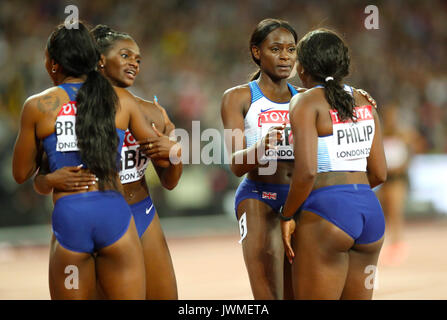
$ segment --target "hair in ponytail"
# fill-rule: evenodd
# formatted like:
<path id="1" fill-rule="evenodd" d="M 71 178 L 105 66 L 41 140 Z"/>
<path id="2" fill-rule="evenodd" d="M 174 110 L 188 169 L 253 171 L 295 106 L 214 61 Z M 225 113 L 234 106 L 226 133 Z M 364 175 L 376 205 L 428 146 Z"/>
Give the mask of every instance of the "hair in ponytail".
<path id="1" fill-rule="evenodd" d="M 349 74 L 350 58 L 347 46 L 343 41 L 335 32 L 325 29 L 317 29 L 306 34 L 298 43 L 298 61 L 304 69 L 315 81 L 323 84 L 325 88 L 325 96 L 332 109 L 336 110 L 340 119 L 343 120 L 351 119 L 355 122 L 355 116 L 354 112 L 355 102 L 354 97 L 345 90 L 341 82 L 343 78 Z"/>
<path id="2" fill-rule="evenodd" d="M 256 28 L 251 35 L 249 47 L 252 59 L 260 67 L 260 61 L 254 57 L 252 50 L 251 50 L 253 46 L 259 47 L 261 44 L 267 37 L 271 32 L 279 28 L 283 28 L 288 30 L 293 36 L 296 44 L 298 40 L 298 37 L 296 32 L 288 22 L 283 20 L 267 18 L 259 22 Z M 257 71 L 250 76 L 250 81 L 256 80 L 260 76 L 261 72 L 259 68 Z"/>
<path id="3" fill-rule="evenodd" d="M 76 77 L 87 75 L 87 79 L 78 91 L 76 99 L 77 103 L 76 132 L 81 158 L 89 170 L 99 178 L 98 188 L 103 191 L 106 185 L 117 188 L 116 175 L 118 171 L 117 158 L 117 150 L 119 141 L 116 130 L 115 121 L 116 107 L 118 99 L 114 90 L 109 81 L 96 70 L 96 66 L 100 58 L 100 53 L 95 42 L 86 26 L 80 22 L 78 29 L 67 29 L 62 25 L 58 26 L 48 39 L 47 48 L 50 58 L 55 60 L 62 67 L 64 75 Z"/>
<path id="4" fill-rule="evenodd" d="M 253 81 L 259 78 L 261 73 L 261 71 L 259 68 L 256 72 L 252 73 L 249 77 L 249 81 Z"/>

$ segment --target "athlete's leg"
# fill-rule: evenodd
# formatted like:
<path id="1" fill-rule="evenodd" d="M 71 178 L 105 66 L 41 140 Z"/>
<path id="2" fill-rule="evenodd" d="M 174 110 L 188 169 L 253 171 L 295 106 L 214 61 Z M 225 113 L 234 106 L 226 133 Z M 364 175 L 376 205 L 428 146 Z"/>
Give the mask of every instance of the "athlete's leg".
<path id="1" fill-rule="evenodd" d="M 177 284 L 172 261 L 168 246 L 159 220 L 158 214 L 156 213 L 151 223 L 144 233 L 141 238 L 143 249 L 145 263 L 146 277 L 146 299 L 151 300 L 174 300 L 178 299 Z"/>
<path id="2" fill-rule="evenodd" d="M 96 271 L 99 282 L 105 295 L 109 299 L 145 299 L 145 285 L 144 262 L 142 248 L 134 221 L 132 217 L 127 231 L 119 240 L 112 244 L 99 250 L 96 260 Z"/>
<path id="3" fill-rule="evenodd" d="M 294 298 L 292 274 L 292 266 L 289 262 L 286 255 L 285 255 L 284 260 L 284 274 L 283 278 L 284 292 L 284 300 L 293 300 Z"/>
<path id="4" fill-rule="evenodd" d="M 53 235 L 50 248 L 49 271 L 49 281 L 50 295 L 52 299 L 79 299 L 83 300 L 87 299 L 91 299 L 95 297 L 95 288 L 96 284 L 95 269 L 95 264 L 94 259 L 90 253 L 81 253 L 68 250 L 61 246 Z"/>
<path id="5" fill-rule="evenodd" d="M 404 220 L 404 213 L 407 190 L 407 182 L 403 179 L 395 179 L 397 180 L 390 181 L 386 187 L 387 195 L 387 205 L 384 209 L 385 218 L 388 228 L 388 233 L 390 244 L 394 244 L 399 243 L 402 239 Z"/>
<path id="6" fill-rule="evenodd" d="M 283 283 L 284 257 L 284 247 L 283 247 L 279 220 L 276 213 L 267 204 L 255 199 L 245 199 L 239 204 L 237 210 L 238 220 L 246 212 L 247 230 L 247 234 L 242 243 L 244 259 L 248 273 L 254 299 L 264 299 L 268 300 L 279 299 L 283 299 Z"/>
<path id="7" fill-rule="evenodd" d="M 344 290 L 343 291 L 341 299 L 351 300 L 356 299 L 363 299 L 368 300 L 372 299 L 374 284 L 374 280 L 377 270 L 377 263 L 379 255 L 384 240 L 384 236 L 381 239 L 373 243 L 367 244 L 356 244 L 349 252 L 349 269 Z"/>
<path id="8" fill-rule="evenodd" d="M 380 257 L 381 263 L 385 265 L 399 265 L 407 258 L 408 252 L 408 246 L 403 240 L 404 217 L 404 213 L 407 190 L 407 182 L 403 179 L 396 179 L 385 182 L 379 190 L 378 194 L 383 210 L 386 222 L 386 238 Z"/>
<path id="9" fill-rule="evenodd" d="M 353 246 L 354 241 L 349 235 L 333 224 L 314 213 L 307 211 L 301 211 L 296 226 L 295 235 L 292 239 L 295 256 L 293 264 L 293 282 L 295 299 L 339 299 L 342 293 L 348 271 L 349 263 L 349 259 L 348 250 Z"/>

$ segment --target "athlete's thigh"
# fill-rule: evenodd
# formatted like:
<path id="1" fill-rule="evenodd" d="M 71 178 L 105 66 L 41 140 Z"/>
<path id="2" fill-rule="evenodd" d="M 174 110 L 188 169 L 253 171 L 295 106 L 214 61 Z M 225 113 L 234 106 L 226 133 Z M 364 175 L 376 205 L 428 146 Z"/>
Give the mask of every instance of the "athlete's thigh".
<path id="1" fill-rule="evenodd" d="M 377 272 L 377 263 L 381 248 L 383 244 L 384 238 L 383 236 L 380 240 L 369 244 L 356 244 L 349 252 L 349 269 L 344 290 L 342 294 L 342 299 L 350 300 L 355 299 L 372 299 L 374 287 L 377 286 L 376 280 Z"/>
<path id="2" fill-rule="evenodd" d="M 407 186 L 406 182 L 402 179 L 398 179 L 390 182 L 387 189 L 388 193 L 389 201 L 389 206 L 388 204 L 389 211 L 387 214 L 388 216 L 395 215 L 402 215 L 402 212 L 405 205 L 405 200 L 407 192 Z"/>
<path id="3" fill-rule="evenodd" d="M 246 236 L 242 242 L 243 247 L 256 251 L 262 251 L 269 255 L 283 258 L 284 250 L 282 242 L 280 224 L 277 214 L 270 206 L 256 199 L 244 199 L 239 205 L 237 209 L 238 220 L 240 221 L 242 215 L 245 215 Z"/>
<path id="4" fill-rule="evenodd" d="M 61 246 L 57 241 L 53 235 L 51 242 L 49 264 L 49 280 L 50 294 L 52 299 L 91 299 L 95 297 L 96 284 L 95 267 L 95 262 L 90 253 L 80 253 L 69 250 Z"/>
<path id="5" fill-rule="evenodd" d="M 173 264 L 169 250 L 162 228 L 157 212 L 155 215 L 151 223 L 141 237 L 145 263 L 146 277 L 146 298 L 150 300 L 155 300 L 159 299 L 166 300 L 174 300 L 178 299 L 176 279 Z"/>
<path id="6" fill-rule="evenodd" d="M 98 279 L 105 295 L 109 299 L 145 299 L 145 278 L 144 261 L 142 248 L 134 221 L 132 216 L 128 229 L 125 233 L 119 240 L 112 244 L 99 250 L 96 259 L 96 271 Z"/>
<path id="7" fill-rule="evenodd" d="M 293 282 L 295 298 L 300 299 L 338 299 L 341 295 L 348 269 L 348 250 L 352 247 L 354 240 L 342 230 L 330 222 L 318 215 L 312 212 L 304 210 L 300 212 L 297 222 L 294 236 L 292 242 L 295 253 L 293 265 Z"/>
<path id="8" fill-rule="evenodd" d="M 384 211 L 385 216 L 386 216 L 388 211 L 389 211 L 389 205 L 392 204 L 393 199 L 392 199 L 391 195 L 392 191 L 392 186 L 391 189 L 388 183 L 385 183 L 380 186 L 380 188 L 377 192 L 377 196 Z"/>

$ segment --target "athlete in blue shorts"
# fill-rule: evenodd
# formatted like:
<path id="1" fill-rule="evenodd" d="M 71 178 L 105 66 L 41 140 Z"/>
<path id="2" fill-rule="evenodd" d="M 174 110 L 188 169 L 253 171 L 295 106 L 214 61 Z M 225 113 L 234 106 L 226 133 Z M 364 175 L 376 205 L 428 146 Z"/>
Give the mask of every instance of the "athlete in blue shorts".
<path id="1" fill-rule="evenodd" d="M 178 299 L 177 288 L 174 270 L 170 254 L 156 210 L 151 198 L 145 178 L 145 172 L 152 158 L 157 173 L 163 186 L 170 190 L 176 186 L 182 171 L 182 164 L 172 165 L 169 161 L 169 150 L 176 143 L 168 139 L 168 135 L 173 133 L 175 127 L 168 117 L 165 110 L 154 100 L 154 103 L 135 97 L 140 104 L 147 126 L 153 125 L 158 136 L 148 140 L 144 146 L 146 151 L 140 146 L 129 130 L 126 130 L 121 151 L 120 174 L 120 180 L 123 185 L 124 195 L 131 208 L 137 229 L 143 248 L 146 272 L 146 299 Z M 131 86 L 139 72 L 141 58 L 137 44 L 128 34 L 116 31 L 104 25 L 98 25 L 91 32 L 97 42 L 102 58 L 98 66 L 100 70 L 115 86 L 125 88 Z M 78 181 L 83 173 L 74 168 L 62 168 L 52 174 L 59 177 L 52 179 L 52 184 L 48 185 L 48 176 L 38 176 L 35 181 L 36 189 L 41 192 L 64 183 L 73 176 L 72 181 Z M 85 183 L 79 182 L 78 187 L 86 186 L 89 182 L 84 179 Z"/>
<path id="2" fill-rule="evenodd" d="M 287 201 L 281 211 L 281 226 L 286 253 L 293 268 L 293 285 L 296 299 L 372 299 L 375 272 L 385 229 L 384 216 L 379 202 L 371 188 L 383 183 L 386 178 L 386 166 L 379 117 L 374 107 L 361 95 L 341 82 L 348 73 L 350 61 L 347 46 L 333 31 L 318 29 L 307 34 L 298 44 L 298 74 L 304 86 L 310 89 L 292 99 L 290 106 L 290 117 L 295 155 L 295 165 Z"/>
<path id="3" fill-rule="evenodd" d="M 237 189 L 235 197 L 235 212 L 240 224 L 243 253 L 250 281 L 252 292 L 255 299 L 280 299 L 292 297 L 291 286 L 284 288 L 284 284 L 289 284 L 290 265 L 284 263 L 284 250 L 281 241 L 280 225 L 277 213 L 286 198 L 293 166 L 293 151 L 287 139 L 280 139 L 288 134 L 290 127 L 288 123 L 288 105 L 291 98 L 297 94 L 297 90 L 287 82 L 295 64 L 297 36 L 296 32 L 287 22 L 274 19 L 265 19 L 259 23 L 251 37 L 250 50 L 253 60 L 260 68 L 249 83 L 229 89 L 224 93 L 221 110 L 223 124 L 225 129 L 230 129 L 233 134 L 231 139 L 226 139 L 227 148 L 231 154 L 231 170 L 238 177 L 247 174 Z M 266 162 L 272 170 L 267 170 Z M 281 145 L 276 146 L 275 141 Z M 278 153 L 274 150 L 278 147 Z"/>
<path id="4" fill-rule="evenodd" d="M 53 190 L 54 209 L 52 219 L 54 237 L 50 254 L 49 280 L 51 297 L 55 299 L 86 299 L 96 297 L 96 283 L 100 284 L 107 299 L 145 299 L 145 278 L 143 253 L 131 211 L 123 196 L 118 174 L 120 153 L 125 131 L 128 127 L 133 135 L 141 140 L 157 136 L 151 127 L 145 123 L 138 104 L 130 93 L 120 88 L 114 88 L 96 69 L 100 59 L 100 54 L 93 39 L 84 24 L 80 22 L 78 28 L 66 29 L 64 25 L 58 26 L 47 41 L 45 66 L 55 86 L 27 99 L 22 110 L 20 129 L 14 149 L 13 164 L 13 176 L 18 183 L 23 183 L 34 175 L 38 169 L 37 160 L 41 143 L 48 158 L 50 172 L 62 167 L 77 167 L 81 165 L 99 180 L 95 183 L 90 183 L 82 190 L 69 191 Z M 77 277 L 76 288 L 67 285 L 67 270 L 78 269 L 71 275 Z"/>

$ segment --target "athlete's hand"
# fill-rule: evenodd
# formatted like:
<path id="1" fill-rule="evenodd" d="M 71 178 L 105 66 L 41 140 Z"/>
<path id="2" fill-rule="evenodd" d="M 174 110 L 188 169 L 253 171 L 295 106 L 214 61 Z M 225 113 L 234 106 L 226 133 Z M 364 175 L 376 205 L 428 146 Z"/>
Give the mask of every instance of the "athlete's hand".
<path id="1" fill-rule="evenodd" d="M 49 186 L 50 186 L 59 191 L 70 192 L 85 190 L 89 188 L 92 185 L 96 184 L 96 176 L 80 166 L 74 166 L 72 167 L 63 167 L 51 173 L 46 174 L 45 178 Z"/>
<path id="2" fill-rule="evenodd" d="M 296 227 L 296 223 L 294 219 L 292 219 L 288 221 L 280 221 L 281 225 L 282 238 L 286 255 L 290 264 L 292 264 L 295 255 L 291 245 L 291 239 L 292 235 L 294 232 Z"/>
<path id="3" fill-rule="evenodd" d="M 277 145 L 283 140 L 283 133 L 286 125 L 284 122 L 283 124 L 279 126 L 271 127 L 263 138 L 261 139 L 260 146 L 262 148 L 266 151 L 270 149 L 276 149 Z"/>
<path id="4" fill-rule="evenodd" d="M 362 95 L 371 103 L 374 108 L 377 108 L 377 104 L 375 100 L 373 99 L 369 93 L 362 89 L 357 89 L 353 87 L 353 89 L 354 89 Z"/>
<path id="5" fill-rule="evenodd" d="M 159 132 L 154 123 L 152 126 L 158 137 L 150 138 L 146 139 L 142 141 L 137 141 L 140 146 L 140 150 L 147 156 L 152 159 L 157 166 L 163 167 L 167 167 L 171 164 L 170 159 L 171 156 L 179 158 L 181 157 L 181 148 L 179 144 L 175 141 L 170 140 L 168 136 L 166 136 Z"/>

